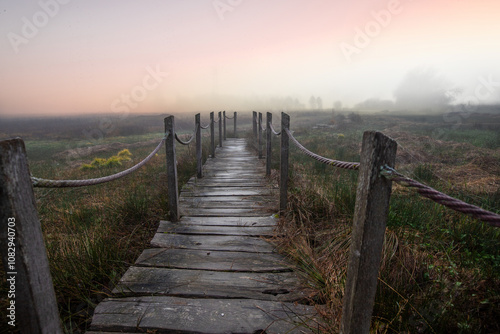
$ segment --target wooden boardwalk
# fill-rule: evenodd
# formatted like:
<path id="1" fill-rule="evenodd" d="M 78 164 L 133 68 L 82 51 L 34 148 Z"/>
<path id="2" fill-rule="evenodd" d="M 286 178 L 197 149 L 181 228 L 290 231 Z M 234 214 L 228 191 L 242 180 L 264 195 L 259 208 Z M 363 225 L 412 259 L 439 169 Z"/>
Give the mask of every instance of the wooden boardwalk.
<path id="1" fill-rule="evenodd" d="M 313 328 L 317 327 L 315 308 L 303 304 L 305 292 L 297 277 L 290 269 L 283 257 L 276 253 L 274 247 L 262 238 L 272 235 L 276 220 L 273 216 L 277 211 L 276 189 L 265 179 L 265 167 L 248 148 L 245 139 L 228 139 L 222 148 L 217 148 L 215 159 L 209 159 L 203 168 L 204 175 L 202 179 L 192 178 L 180 193 L 181 217 L 180 223 L 161 221 L 159 228 L 151 243 L 152 248 L 146 249 L 124 275 L 113 292 L 113 296 L 100 303 L 95 310 L 90 333 L 277 333 L 308 333 L 312 331 L 301 324 L 307 323 Z"/>

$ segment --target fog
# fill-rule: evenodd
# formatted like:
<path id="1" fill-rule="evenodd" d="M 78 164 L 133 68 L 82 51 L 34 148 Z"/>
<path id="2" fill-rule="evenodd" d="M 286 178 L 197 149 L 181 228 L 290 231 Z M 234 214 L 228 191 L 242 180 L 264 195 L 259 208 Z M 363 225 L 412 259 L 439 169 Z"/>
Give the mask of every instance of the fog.
<path id="1" fill-rule="evenodd" d="M 341 109 L 398 110 L 436 112 L 451 104 L 490 104 L 500 102 L 500 44 L 500 21 L 498 15 L 500 4 L 497 0 L 471 1 L 381 1 L 361 0 L 356 2 L 287 0 L 269 2 L 229 1 L 150 1 L 146 2 L 41 0 L 24 2 L 6 1 L 0 2 L 0 50 L 0 115 L 50 115 L 152 113 L 165 113 L 222 110 L 249 110 L 339 109 L 335 102 L 341 102 Z"/>

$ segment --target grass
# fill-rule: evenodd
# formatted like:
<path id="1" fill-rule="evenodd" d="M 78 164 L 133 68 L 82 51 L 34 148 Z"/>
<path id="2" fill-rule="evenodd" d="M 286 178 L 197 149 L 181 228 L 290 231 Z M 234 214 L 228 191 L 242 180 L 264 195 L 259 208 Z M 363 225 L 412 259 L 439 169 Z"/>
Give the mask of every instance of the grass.
<path id="1" fill-rule="evenodd" d="M 500 231 L 433 203 L 394 183 L 371 330 L 377 333 L 491 333 L 500 331 Z M 67 333 L 81 333 L 88 328 L 93 309 L 110 291 L 127 268 L 148 245 L 160 219 L 165 219 L 169 215 L 164 150 L 160 150 L 158 156 L 134 174 L 109 184 L 69 189 L 36 189 L 35 193 L 60 312 Z M 286 215 L 280 222 L 277 242 L 281 249 L 296 261 L 298 270 L 314 290 L 309 299 L 314 304 L 327 306 L 318 308 L 325 320 L 327 333 L 338 332 L 346 273 L 358 172 L 339 170 L 314 161 L 292 148 L 289 191 L 289 205 Z M 326 157 L 347 161 L 358 161 L 362 132 L 367 128 L 381 129 L 398 141 L 398 170 L 424 183 L 469 202 L 497 212 L 500 205 L 500 191 L 489 183 L 498 184 L 499 154 L 487 144 L 495 141 L 490 130 L 469 133 L 468 138 L 481 138 L 476 144 L 458 143 L 459 129 L 450 132 L 449 141 L 441 142 L 427 135 L 430 124 L 416 125 L 403 124 L 387 118 L 363 116 L 363 124 L 344 124 L 338 129 L 311 130 L 314 120 L 328 124 L 331 114 L 292 115 L 292 128 L 296 137 L 309 149 Z M 55 140 L 51 139 L 26 141 L 32 175 L 45 178 L 78 179 L 104 176 L 126 169 L 144 158 L 157 144 L 151 143 L 129 149 L 131 161 L 123 160 L 107 167 L 80 169 L 81 164 L 91 164 L 96 159 L 102 163 L 114 156 L 118 157 L 122 147 L 114 149 L 112 143 L 119 142 L 132 145 L 138 142 L 162 138 L 161 129 L 153 129 L 152 133 L 107 138 L 98 144 L 110 146 L 91 154 L 80 154 L 76 160 L 57 156 L 61 151 L 92 144 L 86 141 L 73 139 Z M 193 147 L 177 146 L 179 187 L 195 174 L 196 166 Z M 273 139 L 274 157 L 279 155 L 279 140 Z M 6 307 L 4 299 L 0 303 L 0 316 L 4 317 Z M 272 168 L 278 168 L 278 159 L 274 159 Z M 5 296 L 5 285 L 0 293 Z"/>
<path id="2" fill-rule="evenodd" d="M 377 333 L 491 333 L 500 330 L 500 230 L 443 207 L 400 185 L 394 184 L 393 188 L 371 330 Z M 324 314 L 328 327 L 326 332 L 339 332 L 339 326 L 357 184 L 357 172 L 338 170 L 316 162 L 292 148 L 288 211 L 280 223 L 281 237 L 276 237 L 280 248 L 296 261 L 298 269 L 316 291 L 310 298 L 312 303 L 326 304 L 327 308 L 317 308 Z M 490 171 L 488 179 L 475 168 L 467 175 L 470 182 L 500 182 L 491 166 L 500 163 L 499 155 L 489 149 L 488 140 L 482 139 L 481 150 L 475 149 L 472 156 L 468 146 L 460 146 L 457 152 L 456 142 L 431 144 L 437 155 L 418 154 L 426 142 L 419 139 L 421 129 L 414 126 L 413 131 L 395 139 L 407 149 L 400 151 L 397 168 L 413 178 L 451 195 L 499 213 L 500 203 L 497 187 L 470 187 L 468 182 L 463 182 L 451 173 L 469 162 L 488 158 Z M 316 131 L 292 126 L 296 136 L 305 147 L 326 157 L 347 161 L 359 161 L 361 135 L 364 129 L 371 127 L 370 118 L 366 117 L 363 126 L 354 125 L 337 131 L 329 129 Z M 485 131 L 479 138 L 485 137 L 494 140 L 491 133 Z M 398 134 L 390 127 L 385 131 Z M 412 159 L 407 158 L 409 150 Z"/>
<path id="3" fill-rule="evenodd" d="M 34 188 L 37 205 L 61 318 L 66 333 L 82 333 L 88 329 L 95 306 L 104 298 L 110 295 L 112 289 L 127 268 L 149 244 L 161 219 L 167 219 L 169 214 L 168 206 L 165 150 L 163 149 L 147 164 L 132 175 L 117 180 L 111 183 L 79 188 L 52 189 L 48 188 Z M 156 143 L 137 145 L 130 149 L 115 149 L 111 145 L 99 154 L 81 156 L 76 164 L 56 155 L 79 142 L 74 140 L 65 141 L 43 140 L 26 142 L 31 172 L 34 176 L 52 179 L 83 179 L 99 177 L 116 173 L 132 166 L 140 161 L 152 151 L 161 138 L 161 134 L 154 136 Z M 179 188 L 196 172 L 195 151 L 192 145 L 188 147 L 177 145 Z M 98 145 L 107 145 L 115 142 L 134 143 L 130 138 L 121 137 L 107 139 Z M 4 318 L 7 300 L 1 300 L 0 305 L 0 315 Z M 5 321 L 0 323 L 0 332 L 11 332 Z M 151 140 L 152 134 L 132 137 L 138 140 Z M 203 159 L 207 157 L 208 141 L 205 137 Z M 2 284 L 0 294 L 6 296 L 6 286 Z"/>

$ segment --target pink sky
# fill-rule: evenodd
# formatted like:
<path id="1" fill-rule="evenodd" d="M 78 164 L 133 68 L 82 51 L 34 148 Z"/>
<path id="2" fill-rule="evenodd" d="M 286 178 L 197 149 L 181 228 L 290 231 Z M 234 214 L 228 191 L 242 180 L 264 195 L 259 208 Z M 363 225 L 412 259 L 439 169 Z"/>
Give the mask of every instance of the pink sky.
<path id="1" fill-rule="evenodd" d="M 408 71 L 421 67 L 430 67 L 447 79 L 451 86 L 461 88 L 465 96 L 473 93 L 480 77 L 490 77 L 493 82 L 500 82 L 500 19 L 500 2 L 496 0 L 469 1 L 463 0 L 340 1 L 298 0 L 282 0 L 132 1 L 60 0 L 18 1 L 0 0 L 0 78 L 0 115 L 102 113 L 128 109 L 132 112 L 162 113 L 187 111 L 272 109 L 280 111 L 280 105 L 270 103 L 270 99 L 296 98 L 307 107 L 310 95 L 322 97 L 324 108 L 330 108 L 338 99 L 347 107 L 372 97 L 392 99 L 394 90 Z M 484 102 L 500 101 L 500 85 L 495 86 L 491 96 L 482 96 Z M 357 30 L 372 35 L 360 45 Z M 345 44 L 357 48 L 356 53 L 346 54 Z M 37 30 L 34 34 L 26 25 L 34 25 Z"/>

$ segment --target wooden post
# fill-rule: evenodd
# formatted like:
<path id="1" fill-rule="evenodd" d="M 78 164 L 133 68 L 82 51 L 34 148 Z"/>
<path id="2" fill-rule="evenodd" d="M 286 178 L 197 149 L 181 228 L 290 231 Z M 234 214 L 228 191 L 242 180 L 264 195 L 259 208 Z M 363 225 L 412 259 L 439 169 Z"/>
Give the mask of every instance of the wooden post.
<path id="1" fill-rule="evenodd" d="M 234 120 L 234 137 L 237 138 L 237 113 L 235 110 L 233 118 Z"/>
<path id="2" fill-rule="evenodd" d="M 211 146 L 211 150 L 210 150 L 212 159 L 213 158 L 215 158 L 215 135 L 214 130 L 215 125 L 214 120 L 214 112 L 211 112 L 210 115 L 210 130 Z"/>
<path id="3" fill-rule="evenodd" d="M 259 159 L 261 159 L 263 158 L 262 149 L 262 114 L 263 113 L 259 112 L 258 119 L 258 147 Z"/>
<path id="4" fill-rule="evenodd" d="M 170 214 L 170 220 L 173 222 L 177 222 L 180 218 L 179 208 L 178 205 L 179 201 L 178 196 L 178 189 L 177 166 L 175 147 L 175 125 L 174 116 L 169 116 L 164 119 L 165 127 L 165 133 L 168 133 L 165 144 L 166 144 L 166 155 L 167 171 L 168 191 Z"/>
<path id="5" fill-rule="evenodd" d="M 290 118 L 288 114 L 282 112 L 281 125 L 281 138 L 280 161 L 280 212 L 283 213 L 287 208 L 287 192 L 288 180 L 289 140 L 288 135 L 284 129 L 289 129 L 290 123 Z"/>
<path id="6" fill-rule="evenodd" d="M 271 123 L 272 125 L 272 113 L 268 112 L 267 111 L 266 120 L 266 171 L 266 175 L 270 176 L 271 172 L 271 168 L 272 144 L 272 134 L 270 126 Z"/>
<path id="7" fill-rule="evenodd" d="M 252 126 L 253 124 L 253 133 L 254 143 L 257 139 L 257 112 L 255 111 L 253 111 Z"/>
<path id="8" fill-rule="evenodd" d="M 397 145 L 395 141 L 379 132 L 369 131 L 364 132 L 360 162 L 357 191 L 349 260 L 346 280 L 340 333 L 349 334 L 369 332 L 376 290 L 386 224 L 388 214 L 391 191 L 391 181 L 380 175 L 381 167 L 385 165 L 394 167 Z"/>
<path id="9" fill-rule="evenodd" d="M 222 135 L 222 121 L 223 123 L 222 119 L 221 112 L 218 112 L 219 120 L 219 146 L 221 147 L 223 146 Z"/>
<path id="10" fill-rule="evenodd" d="M 7 317 L 1 320 L 11 324 L 12 331 L 18 329 L 22 333 L 62 333 L 55 293 L 50 273 L 48 260 L 36 207 L 35 200 L 24 143 L 21 138 L 0 141 L 0 244 L 3 266 L 5 270 L 8 290 L 3 298 L 9 298 L 7 305 Z"/>
<path id="11" fill-rule="evenodd" d="M 201 124 L 200 113 L 199 113 L 195 115 L 195 123 L 196 139 L 195 137 L 196 143 L 196 150 L 197 170 L 197 178 L 201 178 L 203 177 L 202 172 L 202 151 Z"/>
<path id="12" fill-rule="evenodd" d="M 223 111 L 223 139 L 225 140 L 227 139 L 226 126 L 226 113 L 227 112 Z"/>

